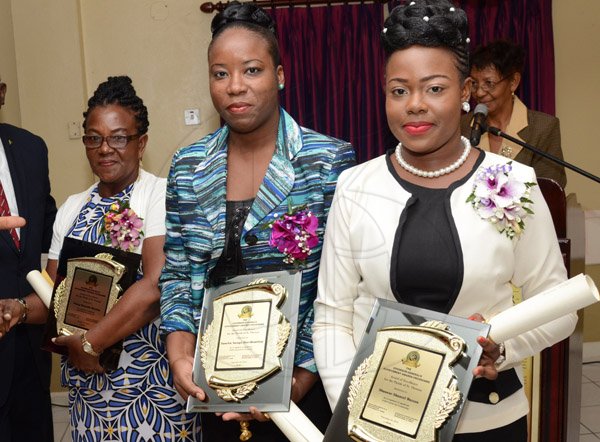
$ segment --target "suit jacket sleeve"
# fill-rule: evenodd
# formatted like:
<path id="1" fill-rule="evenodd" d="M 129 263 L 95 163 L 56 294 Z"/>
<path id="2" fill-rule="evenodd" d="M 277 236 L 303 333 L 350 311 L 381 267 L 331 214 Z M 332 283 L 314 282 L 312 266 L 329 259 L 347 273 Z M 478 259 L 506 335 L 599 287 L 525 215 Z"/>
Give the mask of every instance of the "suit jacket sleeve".
<path id="1" fill-rule="evenodd" d="M 53 225 L 57 211 L 56 203 L 51 194 L 51 188 L 49 179 L 48 160 L 48 149 L 43 139 L 39 138 L 41 145 L 45 167 L 44 182 L 44 193 L 46 194 L 46 198 L 44 212 L 43 235 L 42 252 L 48 252 L 52 240 L 53 232 Z"/>
<path id="2" fill-rule="evenodd" d="M 561 147 L 560 124 L 558 118 L 532 111 L 528 111 L 529 127 L 532 135 L 530 141 L 534 146 L 560 159 L 563 159 L 563 153 Z M 558 182 L 564 188 L 566 185 L 566 173 L 564 167 L 538 155 L 533 155 L 531 165 L 535 170 L 537 176 L 541 177 L 550 178 Z"/>
<path id="3" fill-rule="evenodd" d="M 161 333 L 165 335 L 175 331 L 185 331 L 196 334 L 197 330 L 195 319 L 200 317 L 200 311 L 195 311 L 194 305 L 201 305 L 201 299 L 204 289 L 203 281 L 198 281 L 194 291 L 199 302 L 193 302 L 192 273 L 205 276 L 208 264 L 208 259 L 202 259 L 203 254 L 198 250 L 198 255 L 192 257 L 188 251 L 184 242 L 182 233 L 184 228 L 198 229 L 198 235 L 193 235 L 198 242 L 202 239 L 201 230 L 210 231 L 210 227 L 199 217 L 194 218 L 196 204 L 191 179 L 194 170 L 189 169 L 181 158 L 181 150 L 175 154 L 167 181 L 166 200 L 166 232 L 164 249 L 166 260 L 160 279 L 161 293 Z M 186 223 L 183 217 L 194 220 Z"/>

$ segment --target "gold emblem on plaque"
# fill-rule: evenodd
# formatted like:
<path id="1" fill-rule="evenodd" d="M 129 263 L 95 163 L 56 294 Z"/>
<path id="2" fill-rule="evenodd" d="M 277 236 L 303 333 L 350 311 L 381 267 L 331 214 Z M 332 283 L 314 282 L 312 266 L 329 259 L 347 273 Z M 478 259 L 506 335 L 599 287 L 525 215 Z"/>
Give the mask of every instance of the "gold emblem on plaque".
<path id="1" fill-rule="evenodd" d="M 402 363 L 406 365 L 414 368 L 418 368 L 420 356 L 418 351 L 410 351 L 407 355 L 402 361 Z"/>
<path id="2" fill-rule="evenodd" d="M 57 333 L 61 335 L 68 335 L 85 332 L 107 314 L 117 301 L 122 290 L 119 283 L 126 270 L 125 266 L 114 260 L 112 255 L 107 253 L 101 253 L 91 257 L 74 258 L 68 260 L 66 276 L 57 288 L 54 297 L 54 311 L 57 327 Z"/>
<path id="3" fill-rule="evenodd" d="M 238 317 L 243 318 L 248 318 L 248 319 L 252 317 L 252 307 L 251 305 L 247 305 L 242 308 L 240 313 L 238 316 Z"/>
<path id="4" fill-rule="evenodd" d="M 461 337 L 451 332 L 445 323 L 438 321 L 428 321 L 418 326 L 406 326 L 388 327 L 378 330 L 373 353 L 356 368 L 350 384 L 348 395 L 348 434 L 354 441 L 369 442 L 392 441 L 436 441 L 438 431 L 462 403 L 462 395 L 458 389 L 453 367 L 464 354 L 466 343 Z"/>
<path id="5" fill-rule="evenodd" d="M 214 299 L 212 320 L 208 325 L 204 333 L 198 341 L 200 358 L 208 384 L 222 400 L 240 402 L 257 389 L 260 382 L 281 369 L 281 357 L 287 345 L 291 330 L 291 324 L 279 309 L 288 296 L 286 288 L 280 284 L 272 284 L 263 279 L 258 279 L 244 287 L 226 293 Z"/>

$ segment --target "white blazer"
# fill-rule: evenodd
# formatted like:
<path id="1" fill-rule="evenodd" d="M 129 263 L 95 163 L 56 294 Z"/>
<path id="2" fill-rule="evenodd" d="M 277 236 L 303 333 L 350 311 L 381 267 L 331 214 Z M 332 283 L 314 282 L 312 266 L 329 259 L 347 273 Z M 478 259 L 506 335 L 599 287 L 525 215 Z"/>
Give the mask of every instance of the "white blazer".
<path id="1" fill-rule="evenodd" d="M 328 220 L 320 269 L 313 335 L 316 362 L 331 406 L 335 407 L 344 384 L 350 365 L 360 341 L 375 298 L 395 300 L 390 283 L 390 269 L 393 243 L 401 215 L 411 195 L 399 183 L 389 170 L 384 155 L 346 171 L 340 176 Z M 525 231 L 517 238 L 511 239 L 500 233 L 489 221 L 481 219 L 467 199 L 472 191 L 476 173 L 472 173 L 466 182 L 452 191 L 450 199 L 451 212 L 457 229 L 463 256 L 464 273 L 461 290 L 449 314 L 465 318 L 477 312 L 488 318 L 512 306 L 512 284 L 521 287 L 524 299 L 533 296 L 565 280 L 567 275 L 548 208 L 538 187 L 533 187 L 531 193 L 534 214 L 525 218 Z M 522 389 L 494 405 L 467 401 L 457 429 L 458 433 L 477 432 L 506 425 L 527 414 L 529 407 Z M 520 361 L 569 336 L 576 325 L 577 317 L 574 313 L 505 342 L 506 359 L 500 370 L 515 367 L 522 380 Z M 511 173 L 524 182 L 536 182 L 535 174 L 532 168 L 513 162 Z M 486 153 L 480 167 L 506 163 L 509 159 L 490 153 Z"/>

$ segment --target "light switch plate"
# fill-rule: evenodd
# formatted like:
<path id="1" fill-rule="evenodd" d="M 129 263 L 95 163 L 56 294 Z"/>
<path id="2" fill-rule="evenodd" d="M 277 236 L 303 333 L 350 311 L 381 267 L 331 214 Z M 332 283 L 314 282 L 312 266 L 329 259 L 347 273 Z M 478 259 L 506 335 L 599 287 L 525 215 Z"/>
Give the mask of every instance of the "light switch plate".
<path id="1" fill-rule="evenodd" d="M 81 137 L 81 125 L 80 123 L 75 121 L 76 122 L 69 122 L 68 125 L 68 133 L 69 139 L 77 139 Z"/>
<path id="2" fill-rule="evenodd" d="M 199 109 L 188 109 L 184 111 L 184 117 L 185 125 L 199 125 L 200 123 L 200 118 Z"/>

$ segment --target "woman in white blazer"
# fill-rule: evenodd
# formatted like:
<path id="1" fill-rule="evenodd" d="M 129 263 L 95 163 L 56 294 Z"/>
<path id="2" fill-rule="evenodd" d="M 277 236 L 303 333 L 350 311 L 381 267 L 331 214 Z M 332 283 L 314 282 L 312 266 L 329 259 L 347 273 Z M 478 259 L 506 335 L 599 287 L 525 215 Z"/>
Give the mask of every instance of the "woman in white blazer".
<path id="1" fill-rule="evenodd" d="M 549 211 L 537 186 L 533 169 L 497 155 L 472 148 L 460 134 L 460 118 L 469 98 L 467 21 L 465 13 L 445 0 L 423 0 L 397 7 L 386 21 L 381 38 L 387 57 L 385 87 L 388 125 L 400 143 L 395 150 L 341 174 L 329 216 L 321 264 L 313 334 L 316 361 L 332 408 L 336 405 L 375 298 L 383 298 L 463 317 L 488 318 L 512 306 L 513 286 L 520 287 L 526 299 L 567 279 Z M 475 371 L 474 382 L 457 428 L 456 441 L 499 440 L 526 441 L 528 404 L 522 388 L 521 360 L 567 337 L 573 330 L 577 319 L 574 313 L 500 344 L 480 337 L 484 353 Z"/>

